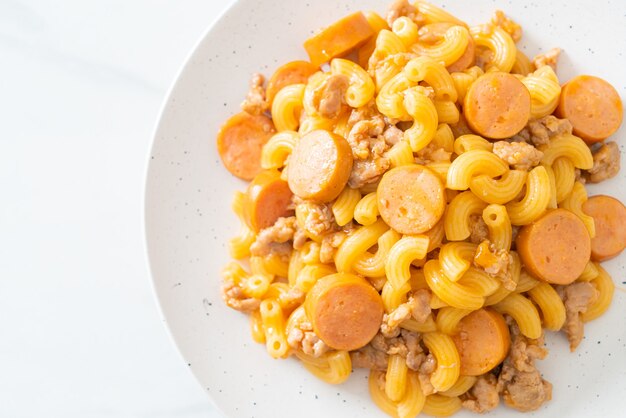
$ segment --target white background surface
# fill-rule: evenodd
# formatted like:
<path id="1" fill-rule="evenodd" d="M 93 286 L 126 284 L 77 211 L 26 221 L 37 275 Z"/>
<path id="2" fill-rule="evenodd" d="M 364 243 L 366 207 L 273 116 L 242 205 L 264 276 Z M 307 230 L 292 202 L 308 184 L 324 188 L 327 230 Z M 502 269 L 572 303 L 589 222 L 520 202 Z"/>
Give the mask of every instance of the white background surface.
<path id="1" fill-rule="evenodd" d="M 195 42 L 233 0 L 114 0 L 100 1 L 68 0 L 0 0 L 0 263 L 0 417 L 219 417 L 169 339 L 154 298 L 144 255 L 142 222 L 144 175 L 154 125 L 165 93 Z"/>

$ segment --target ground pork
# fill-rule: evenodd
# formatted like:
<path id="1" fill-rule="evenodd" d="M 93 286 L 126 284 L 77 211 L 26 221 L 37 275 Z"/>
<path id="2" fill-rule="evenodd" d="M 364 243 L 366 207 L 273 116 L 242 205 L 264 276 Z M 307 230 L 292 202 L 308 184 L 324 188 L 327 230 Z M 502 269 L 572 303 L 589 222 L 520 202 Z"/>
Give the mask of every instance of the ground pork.
<path id="1" fill-rule="evenodd" d="M 269 109 L 269 105 L 266 99 L 266 95 L 265 88 L 263 87 L 265 79 L 263 75 L 255 72 L 252 77 L 250 83 L 250 87 L 246 99 L 242 102 L 241 107 L 247 113 L 254 115 L 260 115 Z"/>
<path id="2" fill-rule="evenodd" d="M 298 218 L 303 225 L 302 226 L 305 232 L 315 236 L 319 236 L 331 230 L 335 224 L 334 219 L 330 205 L 322 203 L 319 203 L 294 197 L 295 210 Z"/>
<path id="3" fill-rule="evenodd" d="M 477 381 L 467 393 L 461 396 L 463 407 L 477 413 L 484 413 L 495 409 L 499 404 L 499 394 L 497 388 L 497 379 L 493 374 L 489 373 L 478 377 Z"/>
<path id="4" fill-rule="evenodd" d="M 252 298 L 245 295 L 240 285 L 236 284 L 232 277 L 224 277 L 221 289 L 221 295 L 226 305 L 236 310 L 249 313 L 259 308 L 261 301 L 260 299 Z"/>
<path id="5" fill-rule="evenodd" d="M 415 53 L 407 52 L 397 53 L 389 55 L 385 52 L 375 50 L 368 60 L 368 72 L 373 79 L 378 82 L 389 79 L 389 77 L 396 75 L 409 61 L 417 57 Z"/>
<path id="6" fill-rule="evenodd" d="M 422 324 L 428 318 L 431 313 L 430 303 L 431 293 L 426 289 L 421 289 L 409 294 L 407 302 L 403 303 L 390 313 L 383 316 L 383 321 L 381 327 L 381 333 L 384 337 L 389 338 L 397 337 L 400 333 L 400 324 L 409 318 L 413 318 Z"/>
<path id="7" fill-rule="evenodd" d="M 424 23 L 424 19 L 416 7 L 410 4 L 408 0 L 395 0 L 388 8 L 386 17 L 390 28 L 393 24 L 393 23 L 397 18 L 405 16 L 419 24 Z"/>
<path id="8" fill-rule="evenodd" d="M 557 68 L 557 63 L 561 52 L 561 48 L 553 48 L 543 54 L 539 54 L 533 58 L 532 62 L 536 70 L 537 69 L 547 65 L 551 67 L 555 72 Z"/>
<path id="9" fill-rule="evenodd" d="M 425 147 L 416 153 L 415 163 L 425 165 L 431 162 L 440 162 L 442 161 L 449 162 L 451 158 L 451 152 L 447 152 L 444 148 L 438 147 L 435 143 L 431 142 Z"/>
<path id="10" fill-rule="evenodd" d="M 474 134 L 474 133 L 469 126 L 462 112 L 459 117 L 459 121 L 455 124 L 451 124 L 450 127 L 452 131 L 455 138 L 457 138 L 460 136 L 468 134 Z"/>
<path id="11" fill-rule="evenodd" d="M 472 243 L 479 244 L 489 238 L 489 231 L 487 226 L 483 219 L 481 214 L 472 214 L 469 219 L 471 235 L 470 236 L 470 240 Z"/>
<path id="12" fill-rule="evenodd" d="M 498 249 L 487 240 L 483 240 L 478 247 L 474 259 L 474 264 L 491 276 L 500 279 L 504 288 L 511 291 L 515 290 L 517 284 L 512 278 L 510 269 L 513 263 L 513 259 L 508 251 L 503 249 Z"/>
<path id="13" fill-rule="evenodd" d="M 392 146 L 399 142 L 403 139 L 404 132 L 395 126 L 391 124 L 383 133 L 383 138 L 388 146 Z"/>
<path id="14" fill-rule="evenodd" d="M 350 355 L 353 368 L 361 368 L 372 369 L 382 371 L 386 370 L 388 365 L 388 356 L 385 352 L 375 349 L 370 343 L 358 350 L 351 351 Z"/>
<path id="15" fill-rule="evenodd" d="M 361 121 L 373 119 L 382 115 L 378 110 L 374 99 L 373 99 L 365 105 L 361 107 L 353 109 L 350 114 L 346 125 L 349 131 L 357 122 Z"/>
<path id="16" fill-rule="evenodd" d="M 390 161 L 384 157 L 375 155 L 365 160 L 354 160 L 352 170 L 348 182 L 349 187 L 357 189 L 369 184 L 377 182 L 380 178 L 390 167 Z"/>
<path id="17" fill-rule="evenodd" d="M 506 405 L 523 412 L 536 410 L 545 402 L 552 398 L 552 385 L 543 379 L 534 364 L 535 360 L 545 358 L 547 351 L 543 346 L 543 337 L 536 340 L 529 339 L 521 334 L 519 328 L 512 318 L 507 316 L 507 322 L 510 327 L 512 342 L 508 357 L 504 360 L 497 384 L 498 392 L 502 394 Z"/>
<path id="18" fill-rule="evenodd" d="M 591 283 L 585 282 L 577 282 L 566 286 L 559 286 L 557 289 L 563 300 L 566 310 L 566 321 L 564 325 L 563 330 L 566 334 L 570 344 L 570 351 L 574 352 L 582 340 L 584 335 L 584 324 L 579 314 L 586 312 L 589 307 L 596 302 L 599 296 L 599 292 Z"/>
<path id="19" fill-rule="evenodd" d="M 500 10 L 496 10 L 491 20 L 491 25 L 498 26 L 502 28 L 506 32 L 510 35 L 514 42 L 518 42 L 522 36 L 522 30 L 521 26 L 508 17 Z"/>
<path id="20" fill-rule="evenodd" d="M 345 93 L 349 85 L 349 80 L 347 76 L 340 74 L 332 74 L 325 79 L 319 86 L 314 89 L 306 91 L 304 99 L 310 107 L 314 109 L 320 115 L 325 118 L 332 119 L 338 117 L 345 107 Z"/>
<path id="21" fill-rule="evenodd" d="M 304 353 L 315 357 L 319 357 L 324 354 L 330 349 L 315 333 L 310 322 L 304 320 L 298 322 L 290 331 L 287 337 L 287 341 L 290 347 L 297 350 L 300 350 Z"/>
<path id="22" fill-rule="evenodd" d="M 529 170 L 539 164 L 543 155 L 543 153 L 530 144 L 523 142 L 518 142 L 498 141 L 493 144 L 493 153 L 502 159 L 514 169 L 521 170 Z"/>
<path id="23" fill-rule="evenodd" d="M 527 142 L 536 146 L 536 147 L 548 144 L 553 137 L 566 133 L 571 135 L 573 127 L 568 119 L 559 119 L 552 115 L 549 115 L 542 118 L 530 120 L 525 128 L 513 137 L 510 140 L 514 142 Z"/>
<path id="24" fill-rule="evenodd" d="M 333 261 L 337 248 L 344 242 L 348 235 L 345 231 L 338 231 L 325 234 L 322 240 L 320 247 L 320 261 L 323 263 L 329 263 Z"/>
<path id="25" fill-rule="evenodd" d="M 590 183 L 598 183 L 610 178 L 616 176 L 620 169 L 620 152 L 616 142 L 611 141 L 602 145 L 593 155 L 593 167 L 588 170 L 588 178 Z"/>
<path id="26" fill-rule="evenodd" d="M 253 256 L 265 256 L 271 253 L 277 253 L 281 255 L 288 255 L 291 250 L 291 245 L 288 241 L 293 240 L 297 225 L 295 216 L 278 218 L 274 225 L 263 229 L 259 232 L 254 243 L 250 246 L 250 251 Z"/>
<path id="27" fill-rule="evenodd" d="M 373 118 L 356 122 L 350 130 L 347 136 L 348 143 L 350 144 L 354 158 L 360 160 L 365 160 L 372 155 L 376 155 L 380 156 L 388 147 L 382 135 L 385 127 L 385 123 L 382 116 L 375 116 Z"/>

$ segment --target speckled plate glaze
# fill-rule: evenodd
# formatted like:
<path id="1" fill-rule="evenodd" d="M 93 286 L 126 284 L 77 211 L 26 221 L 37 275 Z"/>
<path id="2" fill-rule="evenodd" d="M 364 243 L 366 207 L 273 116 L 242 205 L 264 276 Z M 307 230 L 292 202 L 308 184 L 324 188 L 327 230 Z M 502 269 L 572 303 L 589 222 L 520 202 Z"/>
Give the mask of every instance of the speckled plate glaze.
<path id="1" fill-rule="evenodd" d="M 220 297 L 220 269 L 229 259 L 226 240 L 238 233 L 238 223 L 230 208 L 233 191 L 244 189 L 246 184 L 230 175 L 221 165 L 215 146 L 215 135 L 221 123 L 237 111 L 246 91 L 250 73 L 260 71 L 268 75 L 282 62 L 307 58 L 300 44 L 315 30 L 353 11 L 372 9 L 383 13 L 388 2 L 371 0 L 260 1 L 240 0 L 205 34 L 182 69 L 167 98 L 154 137 L 147 176 L 145 217 L 148 254 L 156 293 L 169 330 L 187 364 L 214 403 L 229 417 L 385 417 L 370 400 L 364 371 L 356 371 L 347 383 L 333 387 L 315 379 L 294 359 L 279 361 L 269 358 L 264 347 L 251 341 L 247 317 L 224 306 Z M 612 83 L 625 100 L 626 36 L 626 16 L 622 1 L 545 1 L 447 0 L 439 4 L 471 24 L 486 22 L 498 7 L 524 26 L 523 50 L 530 56 L 555 46 L 563 48 L 558 74 L 562 81 L 582 72 L 599 76 Z M 529 416 L 541 417 L 564 416 L 572 417 L 621 416 L 626 392 L 626 272 L 626 254 L 605 264 L 617 284 L 613 305 L 607 315 L 587 325 L 585 339 L 576 353 L 570 353 L 564 336 L 549 333 L 546 340 L 551 354 L 538 366 L 554 385 L 553 400 Z M 609 193 L 626 202 L 626 168 L 617 178 L 591 188 L 591 194 Z M 520 417 L 515 411 L 501 407 L 489 416 L 500 417 Z M 624 126 L 614 137 L 626 143 Z M 463 411 L 458 417 L 475 416 Z"/>

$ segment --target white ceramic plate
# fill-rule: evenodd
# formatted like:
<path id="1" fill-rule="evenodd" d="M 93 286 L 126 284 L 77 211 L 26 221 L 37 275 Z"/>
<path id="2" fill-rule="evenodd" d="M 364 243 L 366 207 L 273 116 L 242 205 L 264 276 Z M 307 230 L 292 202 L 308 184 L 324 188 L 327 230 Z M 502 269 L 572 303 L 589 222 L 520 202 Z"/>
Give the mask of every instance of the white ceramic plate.
<path id="1" fill-rule="evenodd" d="M 371 0 L 304 0 L 291 2 L 274 0 L 239 0 L 203 37 L 182 69 L 165 103 L 155 135 L 149 165 L 146 194 L 146 228 L 148 252 L 155 287 L 165 320 L 178 347 L 199 381 L 215 404 L 229 417 L 385 417 L 368 398 L 365 372 L 355 372 L 348 382 L 339 386 L 329 386 L 313 377 L 296 360 L 276 361 L 267 355 L 264 347 L 251 341 L 247 317 L 225 307 L 220 297 L 220 269 L 229 259 L 226 240 L 238 233 L 238 223 L 230 208 L 233 192 L 246 186 L 223 169 L 216 151 L 215 137 L 220 124 L 239 110 L 239 104 L 245 96 L 250 73 L 260 71 L 268 75 L 280 64 L 295 59 L 307 59 L 300 44 L 316 29 L 354 11 L 371 9 L 384 13 L 388 2 Z M 496 7 L 502 9 L 523 25 L 524 33 L 523 48 L 529 56 L 557 45 L 564 49 L 558 72 L 562 81 L 582 72 L 599 76 L 614 84 L 624 100 L 626 57 L 626 13 L 620 1 L 555 1 L 547 2 L 487 0 L 445 1 L 445 8 L 471 24 L 487 22 Z M 626 391 L 625 256 L 605 264 L 617 284 L 613 305 L 607 315 L 587 325 L 586 337 L 576 353 L 570 354 L 563 335 L 548 335 L 549 357 L 538 366 L 554 385 L 553 400 L 531 416 L 620 416 Z M 626 168 L 618 177 L 592 188 L 592 194 L 609 193 L 626 202 Z M 490 416 L 503 417 L 521 416 L 514 411 L 501 407 Z M 621 138 L 626 130 L 622 128 L 615 138 Z M 457 416 L 471 416 L 467 411 Z"/>

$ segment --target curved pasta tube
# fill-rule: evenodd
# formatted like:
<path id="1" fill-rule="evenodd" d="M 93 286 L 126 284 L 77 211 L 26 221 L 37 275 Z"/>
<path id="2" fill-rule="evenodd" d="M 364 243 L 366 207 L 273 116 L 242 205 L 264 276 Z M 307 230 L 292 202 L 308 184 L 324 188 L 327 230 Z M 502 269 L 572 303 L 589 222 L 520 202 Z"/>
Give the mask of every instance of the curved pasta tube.
<path id="1" fill-rule="evenodd" d="M 586 265 L 583 271 L 579 277 L 576 279 L 579 281 L 591 281 L 597 278 L 600 273 L 594 262 L 590 261 L 586 264 Z"/>
<path id="2" fill-rule="evenodd" d="M 470 34 L 466 27 L 456 25 L 451 27 L 445 32 L 441 41 L 434 44 L 423 43 L 418 41 L 412 47 L 413 52 L 419 55 L 427 56 L 441 63 L 445 66 L 449 66 L 463 56 L 470 41 Z"/>
<path id="3" fill-rule="evenodd" d="M 568 158 L 573 163 L 576 168 L 587 170 L 593 167 L 593 157 L 589 148 L 582 139 L 570 134 L 561 134 L 551 140 L 548 146 L 542 150 L 544 154 L 541 163 L 552 166 L 554 162 L 557 158 L 564 157 Z"/>
<path id="4" fill-rule="evenodd" d="M 490 241 L 497 249 L 509 251 L 512 241 L 512 228 L 509 216 L 505 206 L 495 204 L 491 204 L 484 209 L 483 212 L 482 217 L 488 228 Z"/>
<path id="5" fill-rule="evenodd" d="M 452 397 L 456 397 L 460 396 L 464 394 L 471 389 L 477 380 L 477 376 L 470 376 L 460 375 L 457 381 L 451 388 L 446 391 L 441 392 L 438 394 L 445 396 Z"/>
<path id="6" fill-rule="evenodd" d="M 516 53 L 515 61 L 511 70 L 511 74 L 518 74 L 524 76 L 528 75 L 532 72 L 533 66 L 529 58 L 517 48 Z"/>
<path id="7" fill-rule="evenodd" d="M 361 198 L 361 194 L 358 189 L 353 189 L 349 187 L 345 187 L 344 189 L 333 203 L 331 207 L 332 212 L 335 218 L 336 223 L 340 226 L 343 226 L 349 223 L 353 218 L 355 209 Z"/>
<path id="8" fill-rule="evenodd" d="M 236 190 L 233 200 L 231 208 L 239 219 L 241 224 L 239 235 L 230 239 L 228 243 L 231 257 L 235 259 L 242 259 L 250 255 L 250 247 L 256 238 L 256 234 L 247 225 L 244 216 L 245 193 Z"/>
<path id="9" fill-rule="evenodd" d="M 295 352 L 296 356 L 301 360 L 304 367 L 312 374 L 327 383 L 332 384 L 339 384 L 345 382 L 351 374 L 352 368 L 350 356 L 347 351 L 334 351 L 317 358 L 300 352 Z"/>
<path id="10" fill-rule="evenodd" d="M 522 82 L 529 90 L 531 98 L 531 118 L 540 118 L 552 114 L 558 105 L 561 89 L 558 78 L 551 67 L 546 65 L 540 68 L 526 77 L 522 78 Z"/>
<path id="11" fill-rule="evenodd" d="M 474 177 L 470 180 L 470 190 L 479 198 L 487 203 L 503 205 L 512 200 L 521 192 L 526 182 L 527 176 L 527 172 L 523 170 L 508 170 L 498 179 L 490 177 L 489 175 L 481 175 Z"/>
<path id="12" fill-rule="evenodd" d="M 287 356 L 289 351 L 289 347 L 287 343 L 285 332 L 285 322 L 282 310 L 280 304 L 275 299 L 264 299 L 260 305 L 260 313 L 265 333 L 266 345 L 267 350 L 271 357 L 276 358 L 283 358 Z"/>
<path id="13" fill-rule="evenodd" d="M 408 62 L 404 68 L 403 72 L 408 80 L 416 85 L 421 82 L 425 82 L 433 88 L 435 92 L 435 98 L 438 100 L 456 102 L 457 98 L 457 94 L 452 78 L 444 66 L 431 58 L 422 56 L 413 59 Z"/>
<path id="14" fill-rule="evenodd" d="M 443 220 L 440 220 L 435 226 L 428 231 L 423 234 L 428 237 L 429 241 L 429 245 L 427 251 L 430 252 L 437 248 L 441 246 L 443 241 L 445 237 L 445 233 L 444 224 Z"/>
<path id="15" fill-rule="evenodd" d="M 393 168 L 400 166 L 413 164 L 415 163 L 415 159 L 413 154 L 413 150 L 410 143 L 406 140 L 403 139 L 395 144 L 388 150 L 385 152 L 384 157 L 388 159 L 390 163 L 390 167 Z"/>
<path id="16" fill-rule="evenodd" d="M 603 269 L 599 263 L 594 263 L 599 273 L 597 277 L 591 282 L 599 292 L 599 296 L 596 302 L 589 307 L 586 312 L 582 313 L 581 317 L 584 322 L 587 322 L 597 318 L 604 314 L 610 305 L 613 297 L 615 286 L 609 274 Z"/>
<path id="17" fill-rule="evenodd" d="M 319 279 L 328 275 L 333 274 L 336 272 L 334 268 L 329 265 L 325 264 L 313 264 L 304 266 L 298 273 L 296 280 L 295 287 L 301 290 L 305 293 L 307 293 Z"/>
<path id="18" fill-rule="evenodd" d="M 411 290 L 411 286 L 407 282 L 398 288 L 393 287 L 391 283 L 388 280 L 384 285 L 382 289 L 381 296 L 385 312 L 390 313 L 399 307 L 399 306 L 407 301 L 407 293 Z"/>
<path id="19" fill-rule="evenodd" d="M 427 167 L 436 174 L 438 175 L 445 187 L 447 179 L 447 173 L 451 165 L 451 162 L 443 161 L 438 161 L 436 162 L 430 162 L 426 164 L 426 168 Z"/>
<path id="20" fill-rule="evenodd" d="M 471 215 L 477 214 L 481 214 L 487 205 L 470 191 L 466 191 L 455 196 L 448 206 L 444 216 L 444 225 L 446 236 L 449 241 L 462 241 L 466 239 L 471 235 L 470 222 Z"/>
<path id="21" fill-rule="evenodd" d="M 441 332 L 432 332 L 423 334 L 423 342 L 435 358 L 437 363 L 437 367 L 430 377 L 430 382 L 437 392 L 448 390 L 455 384 L 460 374 L 460 358 L 455 344 L 451 337 Z"/>
<path id="22" fill-rule="evenodd" d="M 276 95 L 272 103 L 271 111 L 272 119 L 277 131 L 297 131 L 299 124 L 300 116 L 303 109 L 303 103 L 305 92 L 305 84 L 293 84 L 283 87 Z"/>
<path id="23" fill-rule="evenodd" d="M 565 157 L 561 157 L 554 160 L 552 167 L 555 176 L 556 196 L 557 203 L 562 202 L 571 192 L 574 186 L 576 180 L 575 167 L 571 160 Z"/>
<path id="24" fill-rule="evenodd" d="M 336 120 L 328 119 L 320 116 L 306 115 L 300 119 L 300 125 L 298 129 L 298 133 L 301 137 L 306 134 L 315 130 L 325 130 L 332 131 L 336 124 Z"/>
<path id="25" fill-rule="evenodd" d="M 560 330 L 566 319 L 566 310 L 562 300 L 554 288 L 549 283 L 541 282 L 528 292 L 529 295 L 533 302 L 538 305 L 542 313 L 543 321 L 543 326 L 548 329 L 554 331 Z"/>
<path id="26" fill-rule="evenodd" d="M 412 260 L 425 259 L 429 243 L 429 238 L 421 234 L 417 236 L 405 236 L 398 241 L 392 246 L 385 264 L 385 270 L 388 281 L 393 287 L 397 289 L 401 288 L 404 284 L 409 282 L 410 276 L 410 268 Z"/>
<path id="27" fill-rule="evenodd" d="M 543 164 L 542 165 L 545 169 L 549 179 L 549 184 L 550 188 L 549 193 L 550 199 L 547 208 L 550 209 L 557 209 L 557 197 L 556 180 L 554 172 L 551 166 Z"/>
<path id="28" fill-rule="evenodd" d="M 418 28 L 416 23 L 409 18 L 405 16 L 401 16 L 394 21 L 392 25 L 392 30 L 402 41 L 405 47 L 408 48 L 415 43 L 418 39 Z"/>
<path id="29" fill-rule="evenodd" d="M 266 294 L 273 279 L 273 276 L 266 275 L 260 274 L 252 274 L 249 278 L 242 283 L 241 288 L 244 295 L 251 298 L 260 299 Z"/>
<path id="30" fill-rule="evenodd" d="M 419 1 L 415 4 L 419 11 L 423 16 L 426 24 L 443 22 L 447 22 L 462 26 L 467 28 L 469 26 L 467 24 L 443 9 L 431 3 L 423 1 Z"/>
<path id="31" fill-rule="evenodd" d="M 288 274 L 287 276 L 289 285 L 294 286 L 296 282 L 297 276 L 299 272 L 305 265 L 304 261 L 303 261 L 301 252 L 298 250 L 294 250 L 291 254 L 289 261 Z"/>
<path id="32" fill-rule="evenodd" d="M 271 254 L 263 257 L 251 257 L 250 260 L 251 269 L 254 274 L 260 274 L 274 276 L 287 277 L 289 265 L 279 254 Z"/>
<path id="33" fill-rule="evenodd" d="M 449 335 L 452 335 L 456 333 L 459 322 L 466 316 L 470 314 L 473 311 L 466 309 L 460 309 L 452 307 L 443 307 L 438 310 L 436 320 L 437 328 L 442 332 Z"/>
<path id="34" fill-rule="evenodd" d="M 447 152 L 454 152 L 454 143 L 455 139 L 451 127 L 446 123 L 440 123 L 438 127 L 434 138 L 433 139 L 432 143 L 438 147 L 443 149 Z"/>
<path id="35" fill-rule="evenodd" d="M 450 242 L 443 245 L 440 250 L 439 259 L 444 274 L 452 281 L 458 281 L 471 266 L 477 248 L 476 244 L 465 242 Z"/>
<path id="36" fill-rule="evenodd" d="M 321 246 L 318 242 L 314 241 L 307 241 L 300 250 L 301 254 L 302 262 L 306 265 L 321 264 L 320 256 Z"/>
<path id="37" fill-rule="evenodd" d="M 346 76 L 350 82 L 345 94 L 345 100 L 348 105 L 354 108 L 362 107 L 366 104 L 374 97 L 375 91 L 375 86 L 373 81 L 367 72 L 357 64 L 349 60 L 336 58 L 331 61 L 330 65 L 332 74 L 340 74 Z"/>
<path id="38" fill-rule="evenodd" d="M 439 123 L 453 124 L 453 125 L 458 123 L 460 118 L 460 114 L 459 109 L 455 103 L 451 101 L 435 100 L 434 105 L 437 112 L 438 118 Z"/>
<path id="39" fill-rule="evenodd" d="M 408 319 L 402 322 L 400 325 L 401 328 L 406 329 L 410 331 L 422 333 L 431 332 L 437 331 L 437 325 L 431 314 L 426 319 L 422 324 L 414 319 Z"/>
<path id="40" fill-rule="evenodd" d="M 516 293 L 512 293 L 502 301 L 494 305 L 493 308 L 500 313 L 510 315 L 515 320 L 519 327 L 522 334 L 527 337 L 532 339 L 536 339 L 540 337 L 542 333 L 541 321 L 537 309 L 531 301 L 525 297 Z"/>
<path id="41" fill-rule="evenodd" d="M 286 158 L 290 155 L 299 137 L 298 133 L 294 131 L 282 131 L 272 136 L 267 143 L 263 146 L 261 156 L 261 167 L 264 169 L 280 169 L 284 167 Z"/>
<path id="42" fill-rule="evenodd" d="M 462 135 L 455 139 L 453 147 L 455 153 L 459 155 L 469 151 L 476 150 L 483 150 L 491 152 L 493 148 L 493 143 L 478 135 L 472 134 L 466 134 Z"/>
<path id="43" fill-rule="evenodd" d="M 475 290 L 461 284 L 450 281 L 445 275 L 438 260 L 429 260 L 424 266 L 424 275 L 430 289 L 441 299 L 449 305 L 456 308 L 474 310 L 479 309 L 484 304 L 484 297 L 478 294 Z"/>
<path id="44" fill-rule="evenodd" d="M 373 224 L 377 220 L 379 213 L 377 203 L 377 196 L 376 192 L 372 192 L 361 198 L 357 204 L 354 210 L 354 219 L 360 224 L 365 226 Z"/>
<path id="45" fill-rule="evenodd" d="M 571 192 L 560 204 L 561 207 L 570 211 L 577 215 L 581 219 L 589 233 L 590 238 L 594 238 L 596 234 L 594 218 L 588 215 L 583 211 L 582 206 L 587 200 L 587 195 L 586 190 L 582 183 L 576 181 Z"/>
<path id="46" fill-rule="evenodd" d="M 392 401 L 386 394 L 384 389 L 385 387 L 384 380 L 385 372 L 374 370 L 372 369 L 369 374 L 368 385 L 369 390 L 372 401 L 383 411 L 390 416 L 397 418 L 415 418 L 422 410 L 426 398 L 422 391 L 417 373 L 410 370 L 407 373 L 407 384 L 405 393 L 402 399 L 397 402 Z"/>
<path id="47" fill-rule="evenodd" d="M 452 415 L 459 411 L 462 407 L 462 402 L 459 397 L 451 397 L 438 394 L 432 394 L 427 396 L 422 411 L 424 414 L 436 417 L 447 417 Z"/>
<path id="48" fill-rule="evenodd" d="M 501 285 L 501 281 L 496 278 L 491 276 L 482 270 L 472 267 L 461 277 L 457 283 L 469 289 L 471 289 L 477 294 L 484 297 L 489 296 L 497 291 Z"/>
<path id="49" fill-rule="evenodd" d="M 365 277 L 381 277 L 385 275 L 385 265 L 391 249 L 403 236 L 391 228 L 388 231 L 381 235 L 378 241 L 378 248 L 375 254 L 367 252 L 358 257 L 353 266 L 354 270 L 359 274 Z"/>
<path id="50" fill-rule="evenodd" d="M 398 354 L 389 356 L 385 382 L 385 393 L 390 400 L 397 402 L 401 400 L 405 394 L 407 382 L 408 367 L 407 367 L 405 358 Z"/>
<path id="51" fill-rule="evenodd" d="M 394 76 L 388 81 L 382 85 L 379 93 L 376 98 L 376 104 L 379 111 L 384 115 L 390 118 L 398 119 L 403 121 L 407 121 L 411 120 L 411 116 L 408 113 L 403 104 L 404 98 L 404 91 L 413 86 L 413 85 L 402 71 Z"/>
<path id="52" fill-rule="evenodd" d="M 544 213 L 550 203 L 551 193 L 550 179 L 544 166 L 537 166 L 530 171 L 527 178 L 526 187 L 526 193 L 523 199 L 518 202 L 513 202 L 506 204 L 506 208 L 513 225 L 525 225 L 531 223 Z"/>
<path id="53" fill-rule="evenodd" d="M 511 251 L 510 254 L 513 260 L 513 262 L 509 269 L 511 281 L 516 284 L 516 290 L 520 280 L 521 268 L 521 261 L 518 254 L 514 251 Z M 508 289 L 501 285 L 494 293 L 485 298 L 485 306 L 490 306 L 500 302 L 509 295 L 515 290 Z"/>
<path id="54" fill-rule="evenodd" d="M 438 117 L 437 110 L 433 102 L 424 91 L 423 87 L 418 86 L 407 89 L 404 93 L 404 99 L 403 103 L 407 112 L 413 119 L 413 124 L 409 129 L 404 132 L 404 137 L 409 143 L 413 152 L 417 152 L 426 147 L 432 140 L 435 135 L 438 124 Z"/>
<path id="55" fill-rule="evenodd" d="M 252 339 L 257 343 L 261 344 L 265 344 L 266 342 L 261 315 L 259 310 L 256 310 L 251 313 L 250 318 L 250 328 Z"/>
<path id="56" fill-rule="evenodd" d="M 470 28 L 470 32 L 476 45 L 480 47 L 484 47 L 490 50 L 493 54 L 493 61 L 487 64 L 487 70 L 495 66 L 499 71 L 510 72 L 516 60 L 517 49 L 513 40 L 507 32 L 498 26 L 488 25 L 480 25 Z"/>
<path id="57" fill-rule="evenodd" d="M 509 168 L 506 162 L 501 159 L 491 152 L 480 149 L 475 149 L 466 152 L 460 155 L 453 161 L 447 176 L 447 188 L 454 190 L 466 190 L 469 188 L 471 179 L 476 176 L 483 174 L 492 177 L 502 176 Z"/>
<path id="58" fill-rule="evenodd" d="M 382 234 L 386 232 L 389 228 L 383 220 L 379 220 L 372 225 L 364 226 L 359 228 L 346 238 L 336 251 L 335 258 L 336 267 L 339 272 L 351 272 L 354 264 L 360 255 L 365 253 L 365 251 L 374 245 Z"/>
<path id="59" fill-rule="evenodd" d="M 516 293 L 523 293 L 529 291 L 540 283 L 540 281 L 529 274 L 526 270 L 522 269 L 520 273 L 520 277 L 517 286 L 515 290 Z"/>

